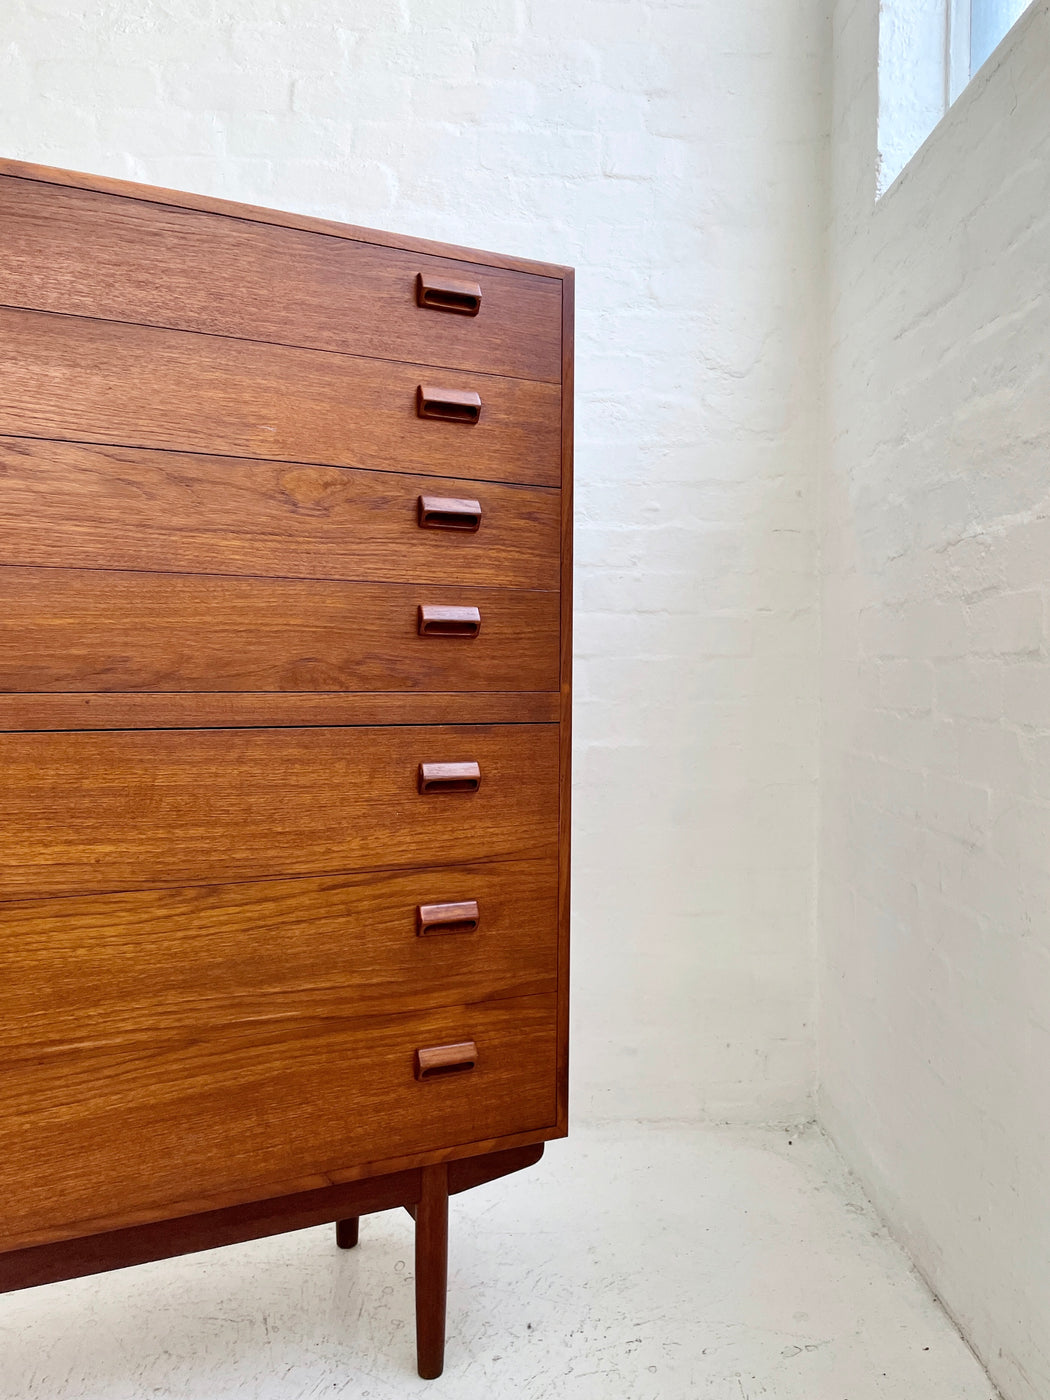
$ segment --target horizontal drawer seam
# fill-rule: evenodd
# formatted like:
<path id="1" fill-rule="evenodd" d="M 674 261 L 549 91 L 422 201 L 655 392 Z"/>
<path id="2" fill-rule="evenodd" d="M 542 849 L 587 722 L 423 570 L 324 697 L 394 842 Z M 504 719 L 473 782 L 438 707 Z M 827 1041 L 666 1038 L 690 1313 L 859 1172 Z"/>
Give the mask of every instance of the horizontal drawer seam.
<path id="1" fill-rule="evenodd" d="M 385 586 L 429 590 L 452 588 L 489 595 L 505 594 L 549 596 L 559 594 L 560 588 L 536 588 L 488 583 L 465 583 L 456 578 L 420 581 L 396 577 L 388 579 L 364 578 L 345 576 L 284 574 L 280 573 L 233 573 L 207 570 L 149 569 L 99 565 L 24 563 L 7 556 L 0 565 L 0 570 L 13 569 L 50 570 L 65 573 L 78 573 L 159 576 L 206 579 L 236 579 L 299 583 L 342 583 L 381 587 Z M 456 561 L 450 560 L 449 567 L 453 568 Z M 558 557 L 552 554 L 552 562 Z"/>
<path id="2" fill-rule="evenodd" d="M 228 730 L 232 731 L 253 730 L 295 729 L 416 728 L 420 727 L 420 720 L 412 719 L 396 723 L 380 724 L 339 724 L 328 721 L 311 724 L 300 721 L 279 722 L 270 720 L 249 724 L 208 724 L 192 725 L 183 720 L 179 723 L 108 726 L 96 725 L 28 727 L 6 728 L 0 720 L 0 734 L 58 734 L 93 733 L 194 731 Z M 557 727 L 558 721 L 529 719 L 515 720 L 502 719 L 493 723 L 501 727 L 536 726 Z M 474 727 L 485 722 L 473 720 L 457 722 Z M 450 721 L 434 721 L 434 727 L 448 727 Z M 78 692 L 41 692 L 45 696 Z M 497 694 L 497 692 L 463 692 L 463 694 Z M 545 695 L 559 693 L 552 691 L 536 693 Z"/>
<path id="3" fill-rule="evenodd" d="M 28 434 L 0 433 L 0 445 L 7 441 L 33 443 L 59 443 L 88 450 L 103 447 L 110 447 L 185 457 L 191 460 L 217 458 L 226 461 L 258 465 L 263 468 L 289 466 L 308 471 L 358 472 L 385 477 L 392 475 L 405 476 L 426 484 L 428 490 L 433 491 L 435 482 L 443 481 L 468 483 L 475 482 L 513 491 L 539 492 L 555 497 L 561 497 L 561 487 L 538 483 L 495 480 L 459 475 L 452 477 L 432 477 L 414 470 L 400 468 L 350 467 L 336 463 L 316 463 L 290 459 L 261 458 L 239 454 L 204 452 L 193 449 L 154 447 L 145 448 L 134 444 L 105 443 L 73 438 L 51 438 Z"/>
<path id="4" fill-rule="evenodd" d="M 364 466 L 332 462 L 305 462 L 300 458 L 267 457 L 261 458 L 211 449 L 205 452 L 199 449 L 160 446 L 139 442 L 64 436 L 43 437 L 38 434 L 22 434 L 5 432 L 0 437 L 15 441 L 50 442 L 66 443 L 88 447 L 109 447 L 140 450 L 152 453 L 167 453 L 179 456 L 206 456 L 211 458 L 318 469 L 374 472 L 380 475 L 401 475 L 426 476 L 431 474 L 421 472 L 417 466 L 393 465 L 389 467 Z M 461 476 L 455 480 L 502 487 L 518 487 L 560 493 L 561 488 L 545 482 L 482 477 Z M 438 479 L 448 479 L 448 473 L 432 473 Z"/>
<path id="5" fill-rule="evenodd" d="M 216 1028 L 250 1032 L 254 1028 L 270 1028 L 284 1040 L 289 1038 L 285 1033 L 290 1026 L 301 1028 L 305 1034 L 293 1038 L 306 1040 L 328 1034 L 334 1026 L 352 1025 L 356 1029 L 384 1029 L 414 1018 L 459 1009 L 466 1015 L 475 1009 L 506 1002 L 538 998 L 554 998 L 557 986 L 557 973 L 553 971 L 538 980 L 544 984 L 541 990 L 522 991 L 521 986 L 471 1001 L 456 999 L 407 1005 L 396 1011 L 372 1011 L 359 1014 L 323 1014 L 295 1012 L 240 1018 L 233 1015 Z M 27 1047 L 29 1060 L 122 1047 L 132 1050 L 137 1044 L 163 1054 L 166 1041 L 173 1049 L 190 1039 L 197 1042 L 207 1037 L 208 1026 L 187 1026 L 166 1031 L 162 1024 L 122 1034 L 49 1041 L 35 1040 Z M 338 991 L 342 985 L 352 991 L 352 984 L 334 984 L 307 990 Z M 21 1064 L 18 1054 L 8 1052 L 5 1056 L 5 1065 L 14 1066 Z M 222 1003 L 225 999 L 216 997 L 194 998 L 194 1004 Z M 225 1001 L 233 1009 L 234 998 Z M 304 989 L 294 987 L 293 993 Z"/>
<path id="6" fill-rule="evenodd" d="M 377 364 L 411 365 L 463 375 L 478 376 L 484 379 L 510 379 L 528 383 L 561 386 L 562 378 L 542 379 L 507 372 L 497 373 L 490 371 L 430 361 L 355 354 L 349 351 L 330 349 L 295 341 L 269 340 L 223 332 L 185 328 L 155 321 L 137 321 L 86 315 L 80 312 L 63 312 L 21 303 L 1 301 L 0 310 L 7 309 L 69 320 L 90 321 L 100 325 L 136 327 L 161 330 L 168 334 L 207 338 L 211 340 L 228 340 L 255 345 L 266 345 L 296 350 L 307 353 Z"/>
<path id="7" fill-rule="evenodd" d="M 219 690 L 187 690 L 173 691 L 143 690 L 82 691 L 69 689 L 0 691 L 0 699 L 17 697 L 50 697 L 62 695 L 103 695 L 107 696 L 172 698 L 234 696 L 299 697 L 306 696 L 327 698 L 336 701 L 344 697 L 409 697 L 422 701 L 431 693 L 454 699 L 458 696 L 542 696 L 559 694 L 558 685 L 547 689 L 525 691 L 491 689 L 429 692 L 422 689 L 414 691 L 387 691 L 365 690 L 361 691 Z M 397 724 L 304 724 L 292 726 L 302 728 L 363 728 L 404 727 L 405 723 L 416 727 L 461 723 L 467 725 L 485 724 L 485 721 L 439 721 L 413 720 Z M 204 725 L 180 726 L 195 729 L 242 729 L 244 725 L 210 724 Z M 179 728 L 179 725 L 137 725 L 119 727 L 128 729 Z M 88 725 L 74 728 L 91 730 L 96 727 Z M 254 727 L 288 727 L 263 724 Z M 558 721 L 533 721 L 557 725 Z M 503 724 L 504 720 L 489 722 Z"/>
<path id="8" fill-rule="evenodd" d="M 233 889 L 243 886 L 303 880 L 312 881 L 371 875 L 433 873 L 437 876 L 447 873 L 511 864 L 555 864 L 558 860 L 557 850 L 537 855 L 526 850 L 461 862 L 415 866 L 407 865 L 387 865 L 344 868 L 322 871 L 278 873 L 228 881 L 204 880 L 180 880 L 174 883 L 99 888 L 19 896 L 0 900 L 0 908 L 30 907 L 42 902 L 66 899 L 82 900 L 86 898 L 125 894 L 146 894 L 168 890 L 195 889 Z"/>

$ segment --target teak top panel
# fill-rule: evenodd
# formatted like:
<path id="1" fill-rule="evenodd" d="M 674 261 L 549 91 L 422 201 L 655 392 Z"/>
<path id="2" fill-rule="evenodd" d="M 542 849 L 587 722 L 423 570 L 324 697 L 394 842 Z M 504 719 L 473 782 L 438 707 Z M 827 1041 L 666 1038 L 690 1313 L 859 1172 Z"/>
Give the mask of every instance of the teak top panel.
<path id="1" fill-rule="evenodd" d="M 483 408 L 477 424 L 421 417 L 417 413 L 417 388 L 434 380 L 436 372 L 427 367 L 187 332 L 31 311 L 0 309 L 0 433 L 287 461 L 559 486 L 561 475 L 561 397 L 558 385 L 447 369 L 440 371 L 441 389 L 479 392 Z"/>
<path id="2" fill-rule="evenodd" d="M 0 176 L 0 304 L 193 331 L 557 382 L 561 376 L 561 280 L 178 207 Z M 417 277 L 443 274 L 477 283 L 481 291 L 480 310 L 473 316 L 418 305 Z"/>
<path id="3" fill-rule="evenodd" d="M 12 177 L 168 205 L 327 235 L 389 248 L 395 248 L 557 278 L 571 277 L 572 269 L 560 264 L 554 264 L 360 227 L 332 220 L 235 202 L 220 198 L 146 185 L 117 178 L 72 171 L 0 157 L 0 174 Z"/>

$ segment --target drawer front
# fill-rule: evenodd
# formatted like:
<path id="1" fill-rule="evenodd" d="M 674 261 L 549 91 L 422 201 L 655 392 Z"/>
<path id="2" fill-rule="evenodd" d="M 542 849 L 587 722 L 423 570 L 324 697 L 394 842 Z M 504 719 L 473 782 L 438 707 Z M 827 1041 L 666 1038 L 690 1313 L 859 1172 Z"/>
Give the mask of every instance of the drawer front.
<path id="1" fill-rule="evenodd" d="M 127 889 L 387 868 L 442 865 L 512 857 L 549 858 L 558 852 L 558 725 L 360 727 L 356 728 L 105 731 L 0 735 L 4 783 L 0 788 L 0 826 L 5 834 L 5 861 L 0 874 L 0 894 L 5 897 Z M 421 793 L 421 765 L 477 763 L 481 782 L 476 792 L 461 784 Z"/>
<path id="2" fill-rule="evenodd" d="M 536 691 L 557 689 L 559 660 L 559 594 L 552 592 L 182 575 L 122 571 L 0 568 L 0 691 L 158 691 L 165 692 L 298 691 Z"/>
<path id="3" fill-rule="evenodd" d="M 0 301 L 8 305 L 487 372 L 557 382 L 561 374 L 561 280 L 555 278 L 376 246 L 372 244 L 8 177 L 0 179 Z M 456 293 L 441 293 L 441 282 L 474 283 L 482 296 L 476 314 L 463 314 Z M 420 274 L 439 307 L 419 306 Z"/>
<path id="4" fill-rule="evenodd" d="M 552 486 L 560 484 L 561 400 L 557 385 L 200 335 L 2 308 L 0 312 L 0 433 L 152 448 Z M 477 422 L 418 416 L 420 388 L 479 396 L 480 414 Z"/>
<path id="5" fill-rule="evenodd" d="M 0 439 L 0 559 L 9 564 L 382 581 L 450 582 L 519 588 L 555 589 L 559 586 L 560 494 L 555 490 L 472 481 L 15 438 Z M 421 525 L 420 497 L 477 502 L 481 517 L 475 530 L 468 514 L 444 518 L 432 511 Z"/>
<path id="6" fill-rule="evenodd" d="M 385 1014 L 555 991 L 557 969 L 557 864 L 548 860 L 268 881 L 14 901 L 0 905 L 0 1033 L 12 1046 L 49 1048 L 52 1041 L 87 1045 L 100 1036 L 215 1035 L 229 1025 Z"/>
<path id="7" fill-rule="evenodd" d="M 404 1016 L 354 1020 L 328 1015 L 214 1024 L 204 1031 L 148 1029 L 143 1035 L 102 1026 L 88 1042 L 68 1042 L 59 1025 L 27 1046 L 0 1027 L 5 1071 L 0 1078 L 0 1189 L 4 1202 L 1 1248 L 11 1248 L 109 1226 L 138 1222 L 325 1184 L 358 1165 L 551 1127 L 555 1120 L 557 1022 L 553 995 L 444 1008 Z M 477 1052 L 474 1068 L 417 1079 L 418 1052 L 471 1041 Z"/>

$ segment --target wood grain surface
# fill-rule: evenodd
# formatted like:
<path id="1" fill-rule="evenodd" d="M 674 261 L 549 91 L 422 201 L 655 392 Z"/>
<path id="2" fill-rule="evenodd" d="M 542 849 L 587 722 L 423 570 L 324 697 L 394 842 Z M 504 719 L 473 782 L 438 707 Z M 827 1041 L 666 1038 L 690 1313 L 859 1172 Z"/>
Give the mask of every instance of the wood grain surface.
<path id="1" fill-rule="evenodd" d="M 0 1252 L 0 1291 L 11 1291 L 125 1267 L 325 1223 L 350 1210 L 368 1211 L 391 1209 L 418 1198 L 421 1180 L 419 1167 L 359 1181 L 341 1183 L 197 1213 L 63 1238 L 58 1230 L 34 1232 L 48 1241 Z M 519 1152 L 542 1151 L 542 1147 L 515 1150 Z"/>
<path id="2" fill-rule="evenodd" d="M 73 171 L 0 157 L 0 174 L 48 186 L 57 185 L 73 189 L 92 190 L 115 198 L 141 200 L 180 209 L 192 209 L 274 226 L 300 229 L 306 232 L 371 244 L 381 248 L 419 252 L 442 259 L 454 259 L 461 270 L 464 262 L 486 267 L 497 267 L 560 279 L 572 270 L 563 265 L 368 228 L 298 213 L 239 203 L 211 196 L 159 187 L 91 173 Z"/>
<path id="3" fill-rule="evenodd" d="M 228 1023 L 291 1023 L 329 1016 L 345 1018 L 554 991 L 557 973 L 557 868 L 555 860 L 498 862 L 403 872 L 377 871 L 347 875 L 12 901 L 0 905 L 0 1056 L 5 1062 L 29 1046 L 49 1055 L 72 1043 L 89 1046 L 114 1037 L 212 1033 Z M 476 931 L 420 937 L 416 926 L 420 905 L 470 899 L 478 906 Z"/>
<path id="4" fill-rule="evenodd" d="M 14 1251 L 0 1289 L 168 1253 L 226 1230 L 248 1239 L 327 1208 L 350 1214 L 424 1196 L 422 1170 L 451 1191 L 485 1178 L 443 1164 L 488 1149 L 522 1150 L 566 1131 L 571 682 L 573 272 L 239 204 L 0 160 L 0 816 L 6 858 L 0 866 L 0 1251 Z M 433 1211 L 421 1357 L 428 1375 L 440 1369 L 440 1220 Z M 477 764 L 479 790 L 421 792 L 420 773 Z M 418 936 L 420 906 L 467 909 L 454 932 Z M 421 528 L 420 497 L 464 503 L 432 518 L 480 529 Z M 444 1068 L 449 1046 L 474 1047 L 458 1072 L 414 1077 L 419 1063 Z M 399 1185 L 339 1192 L 335 1184 L 395 1173 Z M 452 311 L 419 305 L 427 285 L 451 299 Z M 437 631 L 480 629 L 476 637 L 419 634 L 426 617 Z M 117 1230 L 100 1252 L 76 1237 Z"/>
<path id="5" fill-rule="evenodd" d="M 574 456 L 574 353 L 575 313 L 574 274 L 570 269 L 563 284 L 563 382 L 561 450 L 562 455 L 561 526 L 561 640 L 559 752 L 559 972 L 558 1014 L 559 1020 L 558 1123 L 561 1131 L 567 1133 L 569 1086 L 570 974 L 572 749 L 573 691 L 572 675 L 573 659 Z"/>
<path id="6" fill-rule="evenodd" d="M 554 382 L 560 381 L 560 282 L 556 279 L 444 259 L 179 208 L 0 176 L 0 301 L 5 305 L 150 325 Z M 482 291 L 478 315 L 467 317 L 417 305 L 417 275 L 436 276 L 441 269 L 461 277 L 467 272 Z"/>
<path id="7" fill-rule="evenodd" d="M 448 1169 L 446 1163 L 422 1168 L 420 1199 L 411 1209 L 415 1221 L 414 1260 L 415 1311 L 418 1375 L 424 1379 L 435 1379 L 442 1374 L 444 1363 L 448 1261 Z"/>
<path id="8" fill-rule="evenodd" d="M 480 392 L 483 407 L 477 424 L 419 418 L 416 409 L 417 387 L 431 375 L 425 367 L 213 336 L 29 311 L 0 309 L 0 434 L 207 453 L 552 486 L 560 483 L 560 388 L 556 385 L 448 369 L 441 376 L 449 388 Z"/>
<path id="9" fill-rule="evenodd" d="M 353 725 L 558 724 L 560 699 L 556 692 L 279 693 L 236 692 L 132 693 L 0 693 L 0 732 L 96 729 L 264 728 Z"/>
<path id="10" fill-rule="evenodd" d="M 409 1015 L 358 1019 L 329 1014 L 284 1021 L 232 1022 L 200 1031 L 149 1029 L 141 1035 L 117 1028 L 90 1041 L 46 1047 L 23 1043 L 8 1052 L 0 1085 L 0 1192 L 4 1198 L 0 1248 L 13 1248 L 46 1237 L 60 1221 L 74 1234 L 76 1222 L 93 1218 L 137 1220 L 185 1194 L 188 1181 L 200 1197 L 237 1190 L 246 1199 L 267 1195 L 289 1177 L 311 1174 L 318 1186 L 341 1167 L 370 1156 L 415 1152 L 550 1126 L 555 1114 L 556 1021 L 553 996 L 540 996 L 442 1008 Z M 416 1081 L 413 1062 L 418 1047 L 471 1040 L 478 1046 L 478 1064 L 471 1072 Z"/>
<path id="11" fill-rule="evenodd" d="M 0 691 L 403 691 L 556 690 L 559 682 L 559 605 L 557 593 L 438 585 L 399 585 L 90 570 L 0 567 Z M 419 635 L 419 608 L 474 606 L 482 622 L 477 636 Z"/>
<path id="12" fill-rule="evenodd" d="M 417 1167 L 226 1207 L 168 1219 L 0 1253 L 0 1291 L 7 1291 L 139 1264 L 194 1251 L 221 1247 L 265 1236 L 327 1223 L 353 1212 L 365 1215 L 418 1201 L 421 1193 L 421 1169 Z M 543 1142 L 497 1150 L 481 1150 L 475 1155 L 448 1158 L 450 1195 L 534 1165 L 543 1156 Z"/>
<path id="13" fill-rule="evenodd" d="M 558 728 L 554 726 L 513 725 L 496 727 L 443 726 L 340 729 L 102 731 L 6 734 L 0 740 L 0 759 L 6 779 L 0 789 L 0 824 L 5 834 L 5 862 L 0 871 L 0 896 L 16 896 L 131 889 L 385 867 L 418 867 L 512 857 L 550 857 L 557 849 Z M 423 795 L 416 790 L 420 763 L 478 761 L 483 775 L 479 792 Z"/>
<path id="14" fill-rule="evenodd" d="M 111 568 L 375 581 L 448 582 L 522 588 L 558 589 L 560 496 L 554 490 L 389 473 L 16 438 L 0 438 L 0 561 L 6 564 Z M 419 528 L 419 496 L 477 499 L 483 513 L 478 531 Z"/>

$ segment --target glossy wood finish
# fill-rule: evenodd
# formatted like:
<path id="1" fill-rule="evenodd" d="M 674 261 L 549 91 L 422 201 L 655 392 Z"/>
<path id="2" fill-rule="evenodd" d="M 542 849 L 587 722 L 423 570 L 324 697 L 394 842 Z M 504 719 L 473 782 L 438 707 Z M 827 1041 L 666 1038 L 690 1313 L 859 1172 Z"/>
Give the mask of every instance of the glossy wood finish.
<path id="1" fill-rule="evenodd" d="M 424 1379 L 434 1379 L 442 1374 L 444 1364 L 448 1237 L 448 1172 L 445 1163 L 422 1168 L 421 1191 L 415 1210 L 415 1288 L 418 1373 Z"/>
<path id="2" fill-rule="evenodd" d="M 420 495 L 418 503 L 418 523 L 420 528 L 476 532 L 480 528 L 482 520 L 482 504 L 477 498 L 451 498 L 428 495 Z"/>
<path id="3" fill-rule="evenodd" d="M 420 937 L 430 937 L 438 935 L 450 935 L 476 932 L 480 924 L 480 908 L 477 899 L 427 904 L 417 906 L 417 932 Z"/>
<path id="4" fill-rule="evenodd" d="M 261 730 L 105 731 L 5 734 L 0 741 L 5 782 L 0 788 L 0 825 L 5 833 L 5 862 L 0 874 L 0 897 L 60 894 L 339 872 L 379 867 L 425 867 L 513 857 L 548 858 L 557 853 L 558 727 L 515 725 L 503 727 L 416 727 Z M 483 776 L 478 792 L 418 793 L 421 762 L 479 762 Z"/>
<path id="5" fill-rule="evenodd" d="M 388 248 L 167 205 L 0 177 L 0 223 L 4 228 L 4 256 L 0 263 L 0 302 L 7 305 L 433 365 L 457 367 L 557 383 L 560 378 L 560 280 Z M 419 274 L 433 287 L 477 287 L 482 299 L 476 315 L 449 315 L 419 305 Z"/>
<path id="6" fill-rule="evenodd" d="M 421 1170 L 413 1168 L 213 1209 L 202 1208 L 191 1213 L 115 1229 L 102 1229 L 69 1239 L 37 1244 L 0 1253 L 0 1291 L 12 1291 L 185 1254 L 227 1246 L 292 1230 L 326 1224 L 351 1211 L 363 1214 L 391 1209 L 419 1199 Z"/>
<path id="7" fill-rule="evenodd" d="M 559 602 L 557 593 L 425 585 L 398 585 L 114 571 L 0 567 L 0 691 L 301 691 L 526 691 L 558 689 Z"/>
<path id="8" fill-rule="evenodd" d="M 546 860 L 444 866 L 428 870 L 390 871 L 9 901 L 0 907 L 0 1058 L 5 1062 L 26 1045 L 53 1049 L 65 1042 L 88 1045 L 102 1035 L 142 1040 L 154 1029 L 170 1036 L 218 1033 L 226 1023 L 309 1022 L 328 1017 L 363 1016 L 554 992 L 557 985 L 557 863 Z M 474 906 L 475 929 L 440 937 L 440 923 L 419 937 L 419 906 L 458 911 Z"/>
<path id="9" fill-rule="evenodd" d="M 0 694 L 0 732 L 94 729 L 272 728 L 276 727 L 449 724 L 558 724 L 560 697 L 556 692 L 397 693 L 381 694 L 285 693 L 70 693 Z"/>
<path id="10" fill-rule="evenodd" d="M 489 268 L 501 268 L 561 279 L 572 271 L 561 265 L 367 228 L 282 210 L 244 204 L 190 192 L 172 190 L 90 173 L 73 171 L 0 157 L 0 174 L 42 185 L 93 191 L 123 199 L 130 199 L 247 220 L 274 227 L 289 228 L 370 245 L 389 250 L 400 249 L 453 260 L 461 267 L 466 262 Z"/>
<path id="11" fill-rule="evenodd" d="M 420 763 L 418 771 L 418 790 L 421 796 L 459 795 L 475 794 L 481 786 L 482 772 L 480 764 L 473 760 L 456 762 Z"/>
<path id="12" fill-rule="evenodd" d="M 353 1246 L 360 1214 L 402 1203 L 416 1219 L 419 1373 L 438 1376 L 443 1362 L 448 1195 L 537 1160 L 543 1141 L 566 1132 L 573 274 L 567 269 L 0 160 L 0 762 L 5 861 L 0 869 L 0 1288 L 16 1287 L 335 1219 L 338 1245 Z"/>
<path id="13" fill-rule="evenodd" d="M 5 1204 L 0 1230 L 0 1250 L 80 1233 L 80 1222 L 165 1210 L 191 1187 L 199 1198 L 236 1192 L 243 1201 L 274 1195 L 306 1177 L 319 1185 L 344 1164 L 372 1156 L 386 1157 L 551 1127 L 555 1119 L 556 1022 L 553 996 L 495 1001 L 378 1018 L 334 1015 L 228 1023 L 194 1033 L 154 1030 L 146 1036 L 112 1033 L 102 1026 L 90 1042 L 25 1044 L 8 1055 L 0 1082 L 0 1114 L 8 1128 L 0 1166 L 0 1191 Z M 473 1071 L 416 1080 L 414 1068 L 417 1047 L 475 1041 L 479 1055 Z"/>
<path id="14" fill-rule="evenodd" d="M 440 637 L 449 638 L 474 639 L 480 635 L 482 619 L 480 608 L 475 606 L 420 604 L 418 608 L 417 631 L 420 636 L 436 638 Z M 553 634 L 557 638 L 557 623 Z M 513 688 L 532 688 L 521 686 Z"/>
<path id="15" fill-rule="evenodd" d="M 6 434 L 445 476 L 462 476 L 467 463 L 470 477 L 553 487 L 560 480 L 559 386 L 531 381 L 443 371 L 444 387 L 475 393 L 484 382 L 484 409 L 477 424 L 418 417 L 417 390 L 426 376 L 423 367 L 226 338 L 20 310 L 0 309 L 0 433 Z"/>
<path id="16" fill-rule="evenodd" d="M 559 942 L 559 1011 L 558 1121 L 561 1132 L 568 1132 L 569 1062 L 569 1018 L 571 887 L 570 883 L 572 738 L 573 578 L 574 335 L 574 272 L 567 270 L 563 284 L 563 302 L 561 436 L 562 469 L 561 512 L 561 642 L 559 740 L 559 926 L 563 934 Z"/>
<path id="17" fill-rule="evenodd" d="M 422 307 L 443 312 L 475 316 L 480 312 L 483 293 L 480 284 L 461 277 L 451 278 L 446 275 L 420 272 L 416 275 L 417 304 Z"/>
<path id="18" fill-rule="evenodd" d="M 417 1203 L 421 1194 L 422 1168 L 396 1170 L 263 1200 L 92 1234 L 76 1239 L 0 1253 L 0 1291 L 9 1291 L 153 1261 L 175 1255 L 221 1247 L 292 1230 L 338 1221 L 347 1212 L 366 1214 Z M 535 1164 L 543 1155 L 543 1142 L 497 1150 L 483 1144 L 475 1154 L 447 1158 L 450 1196 Z"/>
<path id="19" fill-rule="evenodd" d="M 421 1081 L 435 1078 L 439 1076 L 472 1072 L 476 1068 L 478 1060 L 478 1049 L 474 1040 L 436 1046 L 417 1047 L 415 1058 L 415 1078 Z"/>
<path id="20" fill-rule="evenodd" d="M 480 393 L 462 388 L 448 388 L 422 384 L 417 387 L 417 413 L 419 417 L 458 422 L 468 426 L 477 424 L 480 420 L 483 405 Z"/>
<path id="21" fill-rule="evenodd" d="M 448 583 L 557 590 L 559 582 L 560 495 L 555 490 L 304 465 L 15 438 L 0 438 L 0 562 L 8 565 L 121 569 L 391 582 Z M 482 513 L 479 529 L 421 528 L 418 501 L 434 493 L 440 498 L 466 499 Z"/>

